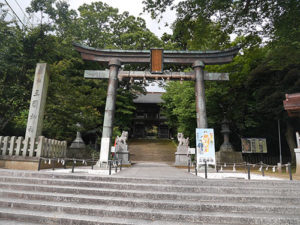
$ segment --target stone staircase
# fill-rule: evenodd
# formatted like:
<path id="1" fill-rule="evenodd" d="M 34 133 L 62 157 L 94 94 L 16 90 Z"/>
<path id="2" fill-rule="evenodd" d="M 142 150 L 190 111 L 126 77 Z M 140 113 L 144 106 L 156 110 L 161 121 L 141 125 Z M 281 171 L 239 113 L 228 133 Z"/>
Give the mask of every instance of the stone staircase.
<path id="1" fill-rule="evenodd" d="M 129 139 L 128 144 L 130 152 L 130 157 L 132 162 L 137 162 L 141 161 L 146 162 L 167 162 L 172 164 L 175 162 L 175 158 L 176 146 L 172 141 L 173 140 L 165 139 Z"/>
<path id="2" fill-rule="evenodd" d="M 32 224 L 100 225 L 105 224 L 162 224 L 166 225 L 173 224 L 183 225 L 196 224 L 300 224 L 300 182 L 294 181 L 264 181 L 230 180 L 181 179 L 169 178 L 137 178 L 75 174 L 58 174 L 60 173 L 2 170 L 0 172 L 0 224 L 6 225 L 15 224 L 27 225 Z"/>

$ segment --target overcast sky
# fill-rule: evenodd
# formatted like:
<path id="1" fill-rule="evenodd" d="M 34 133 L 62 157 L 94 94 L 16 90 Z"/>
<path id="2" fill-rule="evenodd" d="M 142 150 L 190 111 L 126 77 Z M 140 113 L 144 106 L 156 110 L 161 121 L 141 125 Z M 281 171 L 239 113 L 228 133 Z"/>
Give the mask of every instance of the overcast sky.
<path id="1" fill-rule="evenodd" d="M 128 11 L 132 15 L 137 17 L 139 16 L 145 19 L 148 28 L 159 37 L 165 32 L 171 33 L 170 28 L 164 26 L 166 22 L 170 25 L 174 20 L 176 15 L 174 11 L 169 11 L 165 13 L 162 22 L 158 23 L 158 20 L 152 20 L 149 14 L 143 12 L 143 7 L 142 0 L 101 0 L 114 8 L 118 8 L 120 12 Z M 6 0 L 16 13 L 23 22 L 25 19 L 24 12 L 26 13 L 25 9 L 30 5 L 31 0 Z M 95 0 L 67 0 L 67 1 L 72 9 L 78 9 L 79 6 L 85 3 L 90 4 L 91 2 L 95 2 Z M 0 0 L 0 2 L 5 4 L 5 0 Z M 141 16 L 140 13 L 144 13 Z"/>

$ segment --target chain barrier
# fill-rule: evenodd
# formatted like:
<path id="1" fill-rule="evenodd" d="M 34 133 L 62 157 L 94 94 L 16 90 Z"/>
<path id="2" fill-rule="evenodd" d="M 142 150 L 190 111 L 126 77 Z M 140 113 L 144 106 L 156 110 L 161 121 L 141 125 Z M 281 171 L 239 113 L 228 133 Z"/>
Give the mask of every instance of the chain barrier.
<path id="1" fill-rule="evenodd" d="M 38 171 L 40 171 L 42 162 L 44 162 L 44 164 L 47 164 L 52 165 L 52 170 L 55 170 L 55 162 L 60 163 L 63 165 L 64 169 L 66 169 L 66 163 L 68 162 L 72 162 L 72 167 L 71 172 L 74 173 L 75 167 L 76 165 L 81 166 L 79 165 L 88 166 L 89 162 L 91 165 L 91 169 L 93 170 L 94 165 L 97 161 L 98 160 L 90 159 L 85 159 L 65 158 L 54 158 L 40 157 L 39 160 L 38 167 Z M 120 172 L 122 169 L 122 160 L 108 160 L 109 175 L 111 175 L 111 169 L 114 168 L 115 168 L 115 173 L 117 173 L 119 167 Z"/>
<path id="2" fill-rule="evenodd" d="M 219 172 L 223 172 L 224 168 L 228 168 L 232 167 L 232 171 L 235 172 L 236 172 L 236 167 L 243 167 L 247 170 L 248 176 L 248 180 L 252 179 L 251 178 L 251 168 L 255 168 L 258 167 L 258 171 L 262 173 L 262 176 L 265 176 L 265 171 L 268 171 L 270 167 L 271 170 L 272 168 L 272 172 L 275 173 L 277 168 L 278 171 L 278 166 L 274 165 L 269 165 L 262 162 L 254 164 L 252 163 L 242 162 L 244 163 L 218 163 L 217 161 L 216 165 L 216 169 L 217 173 Z M 289 175 L 290 180 L 293 180 L 292 175 L 291 164 L 289 163 L 285 164 L 282 164 L 281 168 L 282 167 L 286 167 L 286 171 Z M 195 169 L 195 175 L 197 175 L 197 169 L 196 162 L 194 161 L 189 160 L 188 163 L 188 172 L 190 172 L 190 169 L 191 165 L 194 165 Z M 205 167 L 205 179 L 207 179 L 207 163 L 206 160 L 204 165 Z"/>

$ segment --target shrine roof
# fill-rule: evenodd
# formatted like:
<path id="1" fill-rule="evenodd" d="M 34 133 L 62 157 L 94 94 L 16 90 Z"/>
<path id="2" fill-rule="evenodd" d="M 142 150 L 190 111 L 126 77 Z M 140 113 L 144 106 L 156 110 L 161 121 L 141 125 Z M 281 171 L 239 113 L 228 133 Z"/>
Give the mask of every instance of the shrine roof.
<path id="1" fill-rule="evenodd" d="M 161 99 L 162 93 L 160 92 L 154 92 L 152 93 L 148 93 L 145 95 L 140 95 L 135 99 L 132 101 L 135 103 L 149 103 L 147 104 L 153 103 L 157 104 L 165 102 Z"/>
<path id="2" fill-rule="evenodd" d="M 289 115 L 289 116 L 294 117 L 300 117 L 300 93 L 296 93 L 294 94 L 286 94 L 286 100 L 283 101 L 284 107 L 287 111 Z"/>

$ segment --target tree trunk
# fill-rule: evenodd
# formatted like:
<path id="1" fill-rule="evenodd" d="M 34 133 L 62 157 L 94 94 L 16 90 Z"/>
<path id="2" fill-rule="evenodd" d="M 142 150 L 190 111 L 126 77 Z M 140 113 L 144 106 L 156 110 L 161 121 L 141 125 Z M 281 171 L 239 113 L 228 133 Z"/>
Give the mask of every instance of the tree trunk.
<path id="1" fill-rule="evenodd" d="M 290 151 L 291 157 L 291 161 L 292 165 L 296 165 L 296 159 L 294 150 L 296 147 L 295 137 L 295 133 L 293 127 L 290 123 L 291 122 L 287 121 L 287 128 L 285 134 L 286 140 L 288 144 Z"/>
<path id="2" fill-rule="evenodd" d="M 8 124 L 9 120 L 10 119 L 8 119 L 4 121 L 4 118 L 2 122 L 2 120 L 0 120 L 0 134 L 2 130 L 3 131 L 7 124 Z"/>

